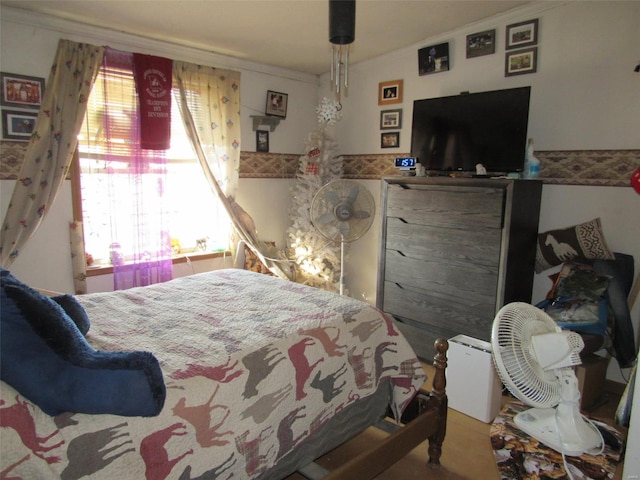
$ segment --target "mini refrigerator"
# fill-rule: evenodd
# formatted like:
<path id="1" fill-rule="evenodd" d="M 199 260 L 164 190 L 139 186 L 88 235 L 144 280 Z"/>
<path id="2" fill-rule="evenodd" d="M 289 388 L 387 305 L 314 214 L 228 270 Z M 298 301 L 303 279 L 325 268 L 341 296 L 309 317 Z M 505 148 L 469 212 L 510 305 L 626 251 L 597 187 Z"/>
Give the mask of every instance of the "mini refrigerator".
<path id="1" fill-rule="evenodd" d="M 458 335 L 449 339 L 448 362 L 446 373 L 447 382 L 446 389 L 449 407 L 486 423 L 491 423 L 498 414 L 501 408 L 502 384 L 493 364 L 491 349 L 491 343 L 463 335 Z"/>

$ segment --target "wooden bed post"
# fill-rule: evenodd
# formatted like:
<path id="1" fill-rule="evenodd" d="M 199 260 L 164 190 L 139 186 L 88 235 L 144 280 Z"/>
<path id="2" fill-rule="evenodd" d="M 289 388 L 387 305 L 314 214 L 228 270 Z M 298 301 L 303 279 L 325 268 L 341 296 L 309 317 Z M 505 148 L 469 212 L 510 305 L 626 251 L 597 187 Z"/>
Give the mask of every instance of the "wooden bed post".
<path id="1" fill-rule="evenodd" d="M 447 360 L 446 353 L 449 347 L 447 339 L 437 339 L 434 344 L 436 351 L 434 362 L 435 372 L 431 394 L 428 398 L 424 397 L 422 399 L 424 403 L 421 404 L 422 410 L 428 409 L 434 409 L 438 411 L 438 424 L 434 433 L 429 436 L 429 447 L 428 451 L 429 455 L 428 465 L 433 468 L 439 468 L 443 442 L 446 434 L 446 429 L 448 402 L 446 394 L 446 377 L 445 372 L 447 365 Z"/>

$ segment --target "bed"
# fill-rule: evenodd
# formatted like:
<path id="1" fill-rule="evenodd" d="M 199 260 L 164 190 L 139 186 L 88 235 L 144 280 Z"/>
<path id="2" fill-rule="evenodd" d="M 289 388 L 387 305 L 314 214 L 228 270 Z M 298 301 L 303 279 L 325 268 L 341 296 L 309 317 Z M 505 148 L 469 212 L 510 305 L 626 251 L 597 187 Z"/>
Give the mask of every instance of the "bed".
<path id="1" fill-rule="evenodd" d="M 285 478 L 392 412 L 396 419 L 415 417 L 388 436 L 384 442 L 330 474 L 328 478 L 371 478 L 423 441 L 429 439 L 429 465 L 437 467 L 446 429 L 447 398 L 445 393 L 446 341 L 437 341 L 432 393 L 420 390 L 427 378 L 420 362 L 391 320 L 377 309 L 363 302 L 272 277 L 234 268 L 179 278 L 162 284 L 116 292 L 88 294 L 75 297 L 91 321 L 85 340 L 97 351 L 151 351 L 161 368 L 166 392 L 158 415 L 140 416 L 64 412 L 51 417 L 3 380 L 0 393 L 1 478 L 124 479 L 270 479 Z"/>

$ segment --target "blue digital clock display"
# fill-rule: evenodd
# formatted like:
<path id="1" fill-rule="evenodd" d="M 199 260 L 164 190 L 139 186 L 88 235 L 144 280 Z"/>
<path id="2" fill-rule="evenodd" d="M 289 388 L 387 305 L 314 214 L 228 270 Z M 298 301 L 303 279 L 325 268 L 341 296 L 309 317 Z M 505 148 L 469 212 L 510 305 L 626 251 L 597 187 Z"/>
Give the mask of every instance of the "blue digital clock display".
<path id="1" fill-rule="evenodd" d="M 395 167 L 398 168 L 415 168 L 416 166 L 416 158 L 414 157 L 399 157 L 395 159 Z"/>

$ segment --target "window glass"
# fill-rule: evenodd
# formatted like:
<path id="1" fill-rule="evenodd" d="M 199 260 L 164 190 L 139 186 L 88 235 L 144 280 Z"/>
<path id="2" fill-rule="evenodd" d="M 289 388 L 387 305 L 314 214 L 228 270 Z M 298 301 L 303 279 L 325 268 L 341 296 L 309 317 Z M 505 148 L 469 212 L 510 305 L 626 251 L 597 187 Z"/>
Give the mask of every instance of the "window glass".
<path id="1" fill-rule="evenodd" d="M 109 264 L 110 246 L 113 238 L 109 218 L 114 215 L 140 215 L 140 209 L 131 205 L 132 196 L 129 176 L 125 174 L 128 165 L 132 142 L 130 136 L 136 116 L 135 107 L 135 87 L 132 73 L 121 70 L 109 70 L 106 74 L 100 73 L 90 95 L 86 117 L 79 136 L 80 191 L 86 252 L 92 255 L 96 263 Z M 178 108 L 172 98 L 171 148 L 166 153 L 168 173 L 166 183 L 162 184 L 164 191 L 166 216 L 174 253 L 210 252 L 228 249 L 231 229 L 228 216 L 207 182 L 184 129 Z M 140 182 L 158 182 L 155 172 L 165 167 L 150 163 L 140 177 Z M 126 232 L 118 232 L 118 240 L 132 237 Z M 122 175 L 106 175 L 107 168 L 112 172 L 122 170 Z M 125 242 L 120 247 L 126 258 L 128 247 Z M 104 104 L 109 104 L 109 117 L 105 113 Z M 159 246 L 144 246 L 151 251 Z M 109 126 L 110 136 L 104 135 Z"/>

